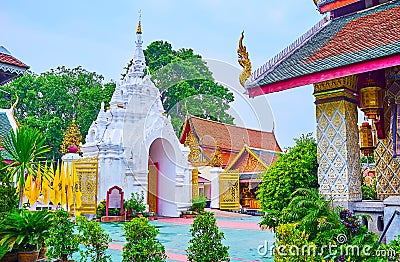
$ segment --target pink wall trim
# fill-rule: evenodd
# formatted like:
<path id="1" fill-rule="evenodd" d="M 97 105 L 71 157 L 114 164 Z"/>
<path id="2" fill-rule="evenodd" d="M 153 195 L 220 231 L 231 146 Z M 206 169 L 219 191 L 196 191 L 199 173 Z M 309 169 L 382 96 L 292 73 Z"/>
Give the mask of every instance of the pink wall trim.
<path id="1" fill-rule="evenodd" d="M 314 73 L 293 78 L 265 85 L 260 87 L 256 87 L 248 89 L 249 97 L 255 97 L 261 95 L 277 92 L 297 87 L 311 84 L 334 79 L 351 75 L 363 73 L 376 70 L 390 67 L 400 65 L 400 54 L 393 55 L 363 62 L 352 64 L 345 66 Z"/>

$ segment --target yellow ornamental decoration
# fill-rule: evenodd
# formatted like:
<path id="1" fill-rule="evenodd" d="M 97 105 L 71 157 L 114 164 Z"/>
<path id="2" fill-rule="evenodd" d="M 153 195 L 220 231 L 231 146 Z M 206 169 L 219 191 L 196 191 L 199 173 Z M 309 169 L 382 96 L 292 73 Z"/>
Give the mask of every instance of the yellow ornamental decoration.
<path id="1" fill-rule="evenodd" d="M 185 140 L 184 145 L 185 146 L 190 148 L 190 152 L 188 156 L 188 160 L 192 163 L 197 163 L 201 162 L 201 157 L 200 159 L 201 153 L 201 151 L 199 145 L 195 136 L 192 131 L 193 130 L 190 130 Z"/>
<path id="2" fill-rule="evenodd" d="M 246 48 L 243 44 L 244 35 L 244 31 L 243 30 L 240 38 L 239 41 L 239 47 L 237 51 L 238 55 L 238 62 L 243 68 L 243 70 L 239 77 L 240 82 L 243 87 L 245 87 L 245 83 L 247 79 L 251 76 L 251 72 L 252 68 L 251 61 L 250 62 L 248 51 L 247 53 Z"/>
<path id="3" fill-rule="evenodd" d="M 216 146 L 215 152 L 214 152 L 208 165 L 210 166 L 217 167 L 221 167 L 223 163 L 222 155 L 220 147 L 217 143 Z"/>
<path id="4" fill-rule="evenodd" d="M 62 154 L 71 153 L 75 153 L 80 152 L 80 145 L 82 138 L 82 136 L 78 127 L 75 123 L 75 119 L 73 119 L 71 124 L 68 128 L 64 135 L 63 141 L 61 147 L 61 152 Z"/>

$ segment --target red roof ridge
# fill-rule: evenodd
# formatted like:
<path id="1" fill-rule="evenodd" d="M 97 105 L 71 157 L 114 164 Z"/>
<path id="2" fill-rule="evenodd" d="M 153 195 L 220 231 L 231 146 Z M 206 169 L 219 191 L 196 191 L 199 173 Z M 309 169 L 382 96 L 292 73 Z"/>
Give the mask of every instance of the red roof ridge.
<path id="1" fill-rule="evenodd" d="M 5 53 L 0 53 L 0 62 L 3 63 L 15 66 L 20 67 L 27 69 L 29 69 L 29 66 L 24 63 L 18 59 L 13 56 L 13 55 Z"/>
<path id="2" fill-rule="evenodd" d="M 190 118 L 196 118 L 203 121 L 212 122 L 214 123 L 232 127 L 241 129 L 254 131 L 258 132 L 274 134 L 274 132 L 273 130 L 271 131 L 257 130 L 259 129 L 249 128 L 243 127 L 232 124 L 228 124 L 226 123 L 220 122 L 213 120 L 205 119 L 197 116 L 189 115 Z"/>

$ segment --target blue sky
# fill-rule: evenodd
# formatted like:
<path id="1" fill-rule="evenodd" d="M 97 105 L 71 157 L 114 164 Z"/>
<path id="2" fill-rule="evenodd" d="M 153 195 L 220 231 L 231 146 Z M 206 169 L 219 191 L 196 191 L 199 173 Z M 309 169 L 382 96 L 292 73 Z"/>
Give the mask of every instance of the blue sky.
<path id="1" fill-rule="evenodd" d="M 122 0 L 116 1 L 96 0 L 73 0 L 65 1 L 43 0 L 25 0 L 13 1 L 9 0 L 1 2 L 0 15 L 0 45 L 4 46 L 15 56 L 30 66 L 32 71 L 39 73 L 61 65 L 72 67 L 80 65 L 89 70 L 104 75 L 106 80 L 119 79 L 124 67 L 133 55 L 135 35 L 139 9 L 142 9 L 142 23 L 144 46 L 155 40 L 165 40 L 171 43 L 175 49 L 184 47 L 193 49 L 204 58 L 220 60 L 238 67 L 236 49 L 241 30 L 245 30 L 245 43 L 253 64 L 253 68 L 257 68 L 304 33 L 322 18 L 316 9 L 312 0 L 288 0 L 282 1 L 260 0 L 239 1 L 233 0 Z M 315 111 L 311 85 L 273 94 L 267 95 L 275 120 L 275 132 L 279 143 L 284 147 L 293 145 L 293 139 L 304 133 L 315 132 Z"/>

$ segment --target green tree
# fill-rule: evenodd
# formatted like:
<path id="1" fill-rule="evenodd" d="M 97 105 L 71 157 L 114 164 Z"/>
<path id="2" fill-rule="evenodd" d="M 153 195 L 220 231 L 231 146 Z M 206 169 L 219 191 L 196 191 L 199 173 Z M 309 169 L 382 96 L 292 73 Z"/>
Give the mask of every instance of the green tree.
<path id="1" fill-rule="evenodd" d="M 115 83 L 109 83 L 103 84 L 103 76 L 86 70 L 81 67 L 70 69 L 63 67 L 59 67 L 38 75 L 30 73 L 18 78 L 2 88 L 15 96 L 15 93 L 19 98 L 19 102 L 16 108 L 16 116 L 21 123 L 38 129 L 45 134 L 46 143 L 52 147 L 51 153 L 47 158 L 58 158 L 62 155 L 59 152 L 64 133 L 74 117 L 81 130 L 84 139 L 92 122 L 97 116 L 102 101 L 109 102 L 115 87 Z M 1 97 L 0 102 L 0 107 L 8 107 L 10 102 Z"/>
<path id="2" fill-rule="evenodd" d="M 299 188 L 292 195 L 292 199 L 287 207 L 283 209 L 281 222 L 286 223 L 299 223 L 297 228 L 301 231 L 305 231 L 309 235 L 309 239 L 319 244 L 329 244 L 324 242 L 325 239 L 330 240 L 342 233 L 344 226 L 342 226 L 338 211 L 333 209 L 330 201 L 325 200 L 319 193 L 317 189 L 309 189 Z"/>
<path id="3" fill-rule="evenodd" d="M 215 83 L 211 73 L 206 64 L 199 55 L 194 53 L 193 49 L 184 49 L 174 50 L 169 42 L 161 41 L 156 41 L 148 45 L 144 52 L 146 60 L 152 80 L 160 90 L 162 102 L 165 110 L 171 117 L 172 125 L 179 136 L 186 115 L 186 111 L 193 115 L 212 120 L 230 124 L 233 124 L 233 117 L 226 112 L 230 108 L 229 103 L 234 101 L 233 93 L 223 86 Z M 126 71 L 133 62 L 133 61 L 131 60 L 126 68 Z"/>
<path id="4" fill-rule="evenodd" d="M 317 158 L 317 144 L 310 134 L 306 135 L 302 135 L 299 139 L 295 139 L 296 143 L 294 147 L 288 149 L 285 154 L 280 154 L 276 162 L 264 173 L 262 182 L 257 193 L 260 200 L 261 207 L 265 214 L 261 223 L 271 228 L 275 228 L 282 220 L 282 210 L 288 205 L 292 198 L 292 193 L 300 188 L 308 188 L 317 186 L 317 171 L 318 167 Z"/>
<path id="5" fill-rule="evenodd" d="M 39 161 L 43 160 L 50 149 L 46 144 L 45 139 L 39 130 L 25 126 L 21 126 L 14 132 L 12 129 L 7 135 L 3 137 L 1 144 L 5 150 L 7 160 L 8 159 L 13 162 L 3 167 L 3 171 L 10 168 L 10 180 L 17 181 L 19 188 L 19 208 L 22 207 L 24 184 L 25 186 L 25 173 L 31 174 L 35 178 L 37 174 Z"/>
<path id="6" fill-rule="evenodd" d="M 79 251 L 80 237 L 78 233 L 74 233 L 74 222 L 69 219 L 70 215 L 69 212 L 59 209 L 54 214 L 53 219 L 53 223 L 49 229 L 49 236 L 45 242 L 48 249 L 46 255 L 50 258 L 58 259 L 63 262 L 67 262 L 69 258 L 71 258 L 74 253 Z"/>
<path id="7" fill-rule="evenodd" d="M 211 261 L 215 262 L 226 261 L 230 261 L 228 251 L 229 247 L 222 244 L 222 240 L 225 238 L 223 232 L 220 232 L 216 224 L 216 220 L 213 213 L 209 212 L 204 212 L 195 218 L 190 230 L 192 237 L 189 242 L 189 246 L 187 250 L 188 260 L 194 262 L 207 262 Z"/>
<path id="8" fill-rule="evenodd" d="M 80 216 L 77 218 L 78 226 L 77 228 L 81 235 L 81 242 L 85 248 L 80 250 L 81 257 L 79 261 L 85 262 L 89 261 L 98 262 L 111 262 L 111 256 L 107 253 L 108 245 L 112 240 L 110 237 L 100 225 L 100 223 L 93 221 L 87 221 L 86 217 Z"/>
<path id="9" fill-rule="evenodd" d="M 155 238 L 159 232 L 153 225 L 149 224 L 148 219 L 143 217 L 138 218 L 134 218 L 129 222 L 124 225 L 123 228 L 125 230 L 126 240 L 127 241 L 123 248 L 123 252 L 122 254 L 123 258 L 122 262 L 160 262 L 166 260 L 165 247 Z"/>

